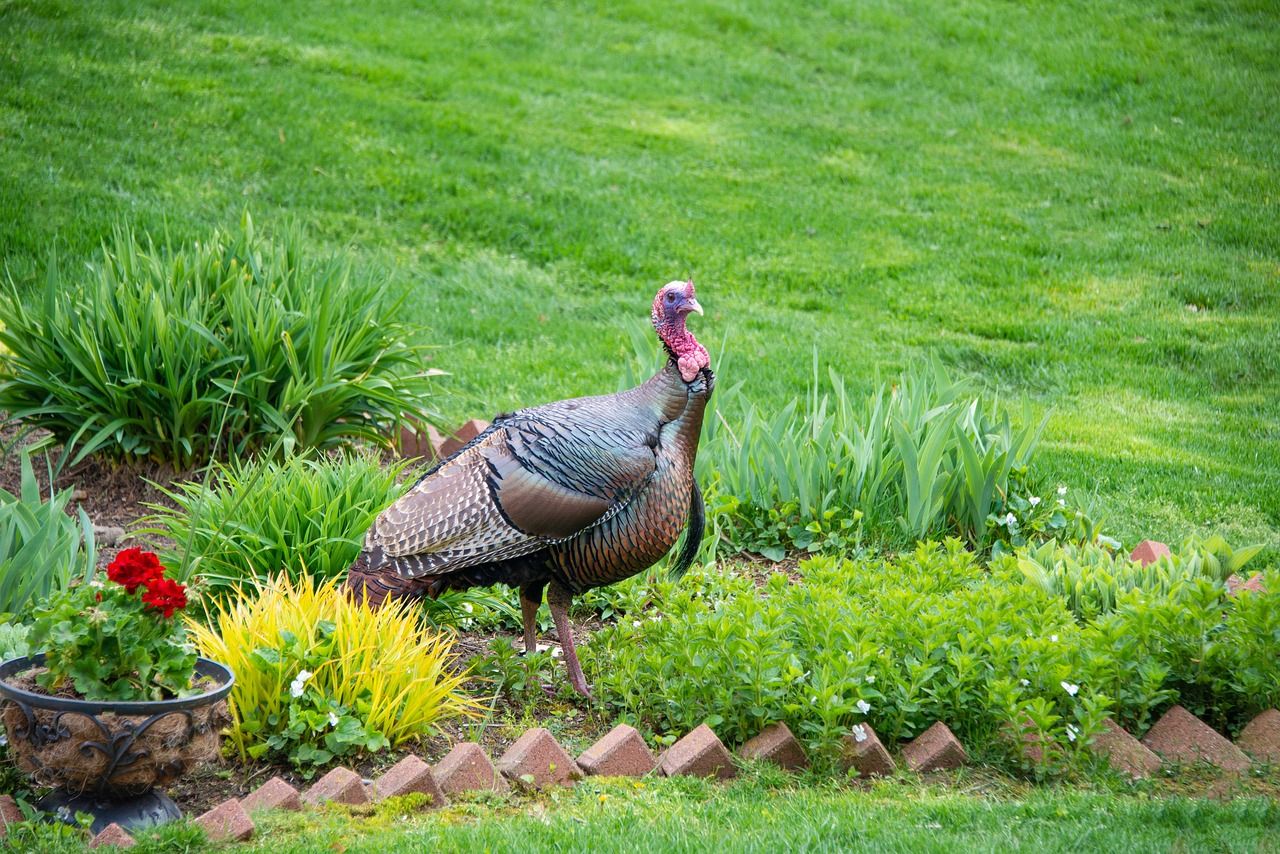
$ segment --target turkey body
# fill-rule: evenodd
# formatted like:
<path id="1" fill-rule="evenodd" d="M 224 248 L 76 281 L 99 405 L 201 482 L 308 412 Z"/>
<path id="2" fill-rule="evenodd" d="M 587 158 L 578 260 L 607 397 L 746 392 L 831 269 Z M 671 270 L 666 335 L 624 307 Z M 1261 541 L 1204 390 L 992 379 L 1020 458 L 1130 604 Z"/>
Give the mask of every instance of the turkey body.
<path id="1" fill-rule="evenodd" d="M 615 394 L 559 401 L 502 416 L 458 452 L 431 468 L 400 498 L 378 516 L 366 534 L 363 551 L 347 576 L 350 589 L 376 607 L 389 597 L 437 596 L 446 590 L 504 583 L 520 588 L 526 649 L 534 645 L 535 616 L 545 588 L 574 688 L 590 697 L 576 657 L 566 614 L 572 595 L 629 578 L 653 565 L 672 549 L 684 529 L 689 532 L 674 571 L 679 574 L 693 561 L 704 529 L 704 509 L 693 471 L 704 412 L 714 386 L 714 376 L 707 365 L 690 372 L 673 352 L 665 366 L 643 385 Z"/>

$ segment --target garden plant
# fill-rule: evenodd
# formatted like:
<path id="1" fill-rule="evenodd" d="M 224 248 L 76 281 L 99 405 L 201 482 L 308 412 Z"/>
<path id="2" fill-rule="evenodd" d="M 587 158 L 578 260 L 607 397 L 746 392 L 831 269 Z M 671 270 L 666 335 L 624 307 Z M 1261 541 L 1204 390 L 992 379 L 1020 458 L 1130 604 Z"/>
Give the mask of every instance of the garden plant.
<path id="1" fill-rule="evenodd" d="M 277 776 L 304 789 L 344 766 L 363 784 L 411 752 L 438 767 L 454 743 L 474 739 L 494 758 L 533 727 L 545 727 L 573 757 L 625 722 L 658 754 L 704 723 L 734 752 L 768 725 L 786 723 L 812 763 L 800 774 L 735 757 L 735 782 L 654 775 L 543 788 L 513 774 L 509 791 L 422 796 L 260 815 L 248 850 L 705 850 L 709 841 L 738 850 L 1266 850 L 1280 834 L 1277 764 L 1262 758 L 1237 774 L 1181 758 L 1138 780 L 1111 767 L 1099 747 L 1115 725 L 1141 737 L 1176 706 L 1228 741 L 1280 704 L 1280 260 L 1277 18 L 1270 5 L 1243 0 L 1012 4 L 992 0 L 817 3 L 424 4 L 279 3 L 15 0 L 0 7 L 0 441 L 0 657 L 49 653 L 44 688 L 105 697 L 182 698 L 197 653 L 232 667 L 225 763 L 174 796 L 192 816 Z M 392 458 L 403 428 L 443 431 L 522 406 L 634 386 L 667 357 L 635 322 L 657 284 L 695 278 L 705 316 L 692 322 L 717 375 L 695 466 L 707 505 L 706 535 L 685 577 L 670 577 L 671 562 L 576 598 L 571 623 L 594 699 L 568 692 L 557 643 L 521 655 L 516 591 L 488 587 L 370 611 L 339 592 L 371 519 L 433 463 Z M 83 851 L 88 816 L 6 824 L 6 851 Z M 920 774 L 903 767 L 901 749 L 942 721 L 969 751 L 965 768 Z M 183 820 L 137 835 L 138 851 L 222 850 L 199 825 Z M 847 764 L 871 729 L 900 770 L 880 781 Z M 2 763 L 0 788 L 30 817 L 41 791 Z"/>

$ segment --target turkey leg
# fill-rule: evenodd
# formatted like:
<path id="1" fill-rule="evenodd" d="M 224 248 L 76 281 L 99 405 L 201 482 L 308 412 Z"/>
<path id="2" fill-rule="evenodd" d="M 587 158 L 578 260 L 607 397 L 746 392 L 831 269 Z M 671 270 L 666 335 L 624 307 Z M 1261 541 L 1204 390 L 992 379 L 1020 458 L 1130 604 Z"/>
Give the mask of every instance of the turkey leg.
<path id="1" fill-rule="evenodd" d="M 573 688 L 588 699 L 594 699 L 585 680 L 577 657 L 567 610 L 572 600 L 572 594 L 556 581 L 552 581 L 547 590 L 547 602 L 556 626 L 571 684 Z"/>
<path id="2" fill-rule="evenodd" d="M 524 654 L 529 655 L 536 651 L 536 630 L 537 626 L 536 615 L 542 601 L 544 585 L 543 583 L 527 584 L 521 588 L 520 595 L 524 637 Z"/>

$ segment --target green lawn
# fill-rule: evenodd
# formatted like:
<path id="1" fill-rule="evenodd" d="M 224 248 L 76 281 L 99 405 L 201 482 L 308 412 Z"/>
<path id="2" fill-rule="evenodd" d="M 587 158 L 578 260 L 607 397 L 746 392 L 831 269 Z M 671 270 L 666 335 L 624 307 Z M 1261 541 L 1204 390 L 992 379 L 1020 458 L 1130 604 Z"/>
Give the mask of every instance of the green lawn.
<path id="1" fill-rule="evenodd" d="M 512 807 L 458 804 L 441 815 L 414 816 L 404 810 L 384 810 L 354 827 L 341 808 L 325 819 L 281 817 L 264 826 L 255 850 L 275 854 L 345 850 L 348 854 L 389 852 L 678 851 L 700 852 L 859 851 L 878 852 L 1057 851 L 1229 851 L 1272 852 L 1280 850 L 1280 808 L 1274 800 L 1247 798 L 1225 803 L 1178 797 L 1154 800 L 1137 796 L 1063 790 L 1007 790 L 994 797 L 982 797 L 990 781 L 962 779 L 952 787 L 903 782 L 875 785 L 869 790 L 848 790 L 829 785 L 772 788 L 751 780 L 727 786 L 679 780 L 649 782 L 638 792 L 630 782 L 585 782 L 572 792 L 558 792 Z"/>
<path id="2" fill-rule="evenodd" d="M 323 243 L 350 246 L 369 265 L 383 265 L 411 295 L 409 306 L 443 348 L 433 364 L 455 373 L 442 409 L 454 419 L 559 397 L 615 389 L 618 356 L 658 284 L 692 273 L 709 313 L 699 330 L 731 379 L 767 405 L 790 398 L 811 374 L 812 352 L 865 389 L 933 350 L 996 388 L 1054 410 L 1040 469 L 1098 495 L 1114 535 L 1177 540 L 1197 530 L 1280 547 L 1280 57 L 1280 16 L 1271 2 L 1090 2 L 1014 4 L 989 0 L 840 3 L 459 3 L 99 2 L 0 2 L 0 254 L 19 279 L 35 275 L 55 241 L 65 263 L 87 257 L 117 217 L 189 240 L 250 210 L 260 223 L 292 215 Z"/>

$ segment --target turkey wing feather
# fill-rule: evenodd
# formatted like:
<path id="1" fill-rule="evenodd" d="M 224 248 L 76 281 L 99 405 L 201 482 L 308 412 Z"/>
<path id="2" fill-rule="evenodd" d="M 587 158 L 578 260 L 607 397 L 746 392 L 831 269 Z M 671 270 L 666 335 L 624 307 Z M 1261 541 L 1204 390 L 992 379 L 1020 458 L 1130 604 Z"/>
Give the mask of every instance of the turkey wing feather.
<path id="1" fill-rule="evenodd" d="M 555 413 L 571 416 L 558 424 L 536 416 L 544 407 L 510 415 L 420 481 L 376 519 L 366 539 L 366 550 L 376 546 L 393 559 L 417 556 L 419 560 L 401 561 L 408 575 L 439 574 L 490 561 L 518 557 L 575 536 L 618 513 L 651 480 L 657 468 L 648 432 L 642 428 L 603 430 L 596 412 Z"/>

